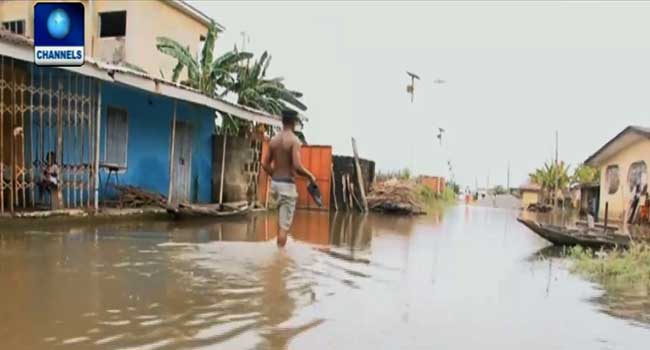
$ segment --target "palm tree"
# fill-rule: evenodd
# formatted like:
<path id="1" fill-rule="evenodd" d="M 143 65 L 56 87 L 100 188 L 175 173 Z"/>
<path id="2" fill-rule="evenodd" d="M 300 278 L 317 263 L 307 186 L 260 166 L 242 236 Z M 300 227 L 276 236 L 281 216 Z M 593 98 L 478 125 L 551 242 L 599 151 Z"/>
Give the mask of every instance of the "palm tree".
<path id="1" fill-rule="evenodd" d="M 283 82 L 283 78 L 267 78 L 266 73 L 270 63 L 271 59 L 266 50 L 258 60 L 251 65 L 240 66 L 234 84 L 228 87 L 228 91 L 232 91 L 238 94 L 238 103 L 247 106 L 262 110 L 277 115 L 281 114 L 283 110 L 287 109 L 289 105 L 303 111 L 308 109 L 299 99 L 303 96 L 300 92 L 287 89 Z"/>
<path id="2" fill-rule="evenodd" d="M 571 179 L 573 183 L 582 184 L 590 183 L 598 181 L 600 177 L 599 171 L 596 169 L 587 165 L 582 164 L 576 168 L 573 175 Z"/>
<path id="3" fill-rule="evenodd" d="M 557 195 L 557 191 L 565 191 L 569 186 L 571 182 L 571 178 L 569 175 L 569 166 L 561 160 L 559 163 L 551 162 L 546 162 L 543 167 L 537 169 L 529 175 L 530 180 L 536 183 L 542 187 L 542 197 L 551 198 L 555 199 Z"/>
<path id="4" fill-rule="evenodd" d="M 177 63 L 172 72 L 172 81 L 177 82 L 183 70 L 187 68 L 187 79 L 182 81 L 181 84 L 194 88 L 211 97 L 222 96 L 228 92 L 228 87 L 233 85 L 235 81 L 234 77 L 240 63 L 245 60 L 252 58 L 254 54 L 246 52 L 239 52 L 236 48 L 232 51 L 228 52 L 213 60 L 213 53 L 217 36 L 221 31 L 213 20 L 208 30 L 200 58 L 193 56 L 190 51 L 189 46 L 185 47 L 176 41 L 167 37 L 158 37 L 156 46 L 159 51 L 176 59 Z M 223 89 L 220 93 L 219 88 Z"/>

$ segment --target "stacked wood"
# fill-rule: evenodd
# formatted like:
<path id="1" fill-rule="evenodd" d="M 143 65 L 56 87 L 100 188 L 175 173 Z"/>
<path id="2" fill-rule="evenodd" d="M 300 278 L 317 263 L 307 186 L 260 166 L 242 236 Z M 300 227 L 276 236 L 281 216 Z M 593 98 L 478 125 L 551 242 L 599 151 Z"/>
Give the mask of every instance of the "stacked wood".
<path id="1" fill-rule="evenodd" d="M 159 206 L 165 208 L 167 203 L 167 200 L 165 196 L 161 194 L 148 191 L 135 186 L 121 185 L 115 185 L 114 187 L 118 192 L 120 206 L 125 207 L 134 208 L 148 206 Z"/>
<path id="2" fill-rule="evenodd" d="M 402 181 L 395 179 L 376 184 L 367 197 L 368 206 L 370 210 L 405 215 L 416 215 L 425 214 L 422 203 L 418 199 L 415 192 L 415 184 L 409 181 Z"/>

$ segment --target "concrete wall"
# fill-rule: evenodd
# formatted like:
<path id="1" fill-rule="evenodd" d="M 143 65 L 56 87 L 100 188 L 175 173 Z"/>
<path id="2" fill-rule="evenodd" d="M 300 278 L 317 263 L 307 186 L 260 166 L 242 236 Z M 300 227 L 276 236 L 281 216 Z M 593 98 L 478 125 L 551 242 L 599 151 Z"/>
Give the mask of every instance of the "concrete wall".
<path id="1" fill-rule="evenodd" d="M 171 130 L 173 111 L 173 100 L 117 85 L 102 84 L 102 130 L 100 152 L 100 163 L 105 157 L 104 153 L 106 146 L 106 117 L 108 105 L 125 109 L 128 113 L 127 169 L 119 174 L 121 184 L 127 184 L 168 195 L 169 185 L 169 155 L 171 140 Z M 192 127 L 192 148 L 190 197 L 193 202 L 207 203 L 211 201 L 212 145 L 212 136 L 214 129 L 214 112 L 206 108 L 179 102 L 177 109 L 177 120 L 189 122 Z M 106 178 L 107 174 L 105 170 L 101 174 L 103 182 Z"/>
<path id="2" fill-rule="evenodd" d="M 257 181 L 260 170 L 260 161 L 261 143 L 256 141 L 252 138 L 237 136 L 228 136 L 226 142 L 226 155 L 224 177 L 224 182 L 223 203 L 243 201 L 253 202 L 257 196 Z M 223 135 L 215 135 L 213 145 L 212 186 L 212 198 L 213 202 L 219 202 L 221 181 L 221 170 L 223 150 Z"/>
<path id="3" fill-rule="evenodd" d="M 159 77 L 161 68 L 167 78 L 171 78 L 171 72 L 175 64 L 174 60 L 156 50 L 156 36 L 167 36 L 189 47 L 193 54 L 197 52 L 201 35 L 205 35 L 208 29 L 205 25 L 161 0 L 154 1 L 98 0 L 93 1 L 83 0 L 85 8 L 85 21 L 86 55 L 92 57 L 97 57 L 110 62 L 114 56 L 114 51 L 121 45 L 124 51 L 123 60 L 145 69 L 149 74 Z M 0 22 L 22 19 L 26 19 L 26 35 L 33 38 L 33 5 L 40 1 L 26 0 L 24 1 L 0 1 Z M 115 38 L 99 38 L 99 12 L 127 10 L 127 20 L 126 37 L 119 40 Z"/>
<path id="4" fill-rule="evenodd" d="M 0 1 L 0 22 L 14 21 L 19 20 L 25 20 L 25 34 L 30 37 L 33 37 L 33 1 Z"/>
<path id="5" fill-rule="evenodd" d="M 645 161 L 647 167 L 650 168 L 650 140 L 642 140 L 632 145 L 604 162 L 599 169 L 601 173 L 600 190 L 599 217 L 604 217 L 605 203 L 609 203 L 609 218 L 612 220 L 622 220 L 625 209 L 629 206 L 632 194 L 628 180 L 628 172 L 631 164 L 638 161 Z M 609 189 L 606 180 L 606 168 L 611 165 L 619 165 L 619 178 L 620 184 L 617 191 L 613 194 L 609 194 Z"/>

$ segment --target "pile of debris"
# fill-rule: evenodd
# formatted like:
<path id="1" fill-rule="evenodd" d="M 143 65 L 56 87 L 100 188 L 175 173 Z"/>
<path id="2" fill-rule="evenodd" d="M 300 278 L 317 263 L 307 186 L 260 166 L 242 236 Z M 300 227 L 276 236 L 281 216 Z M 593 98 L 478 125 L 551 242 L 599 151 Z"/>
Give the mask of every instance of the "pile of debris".
<path id="1" fill-rule="evenodd" d="M 414 183 L 409 181 L 404 181 L 395 179 L 391 179 L 381 183 L 376 184 L 367 198 L 369 209 L 375 211 L 398 214 L 405 215 L 418 215 L 426 213 L 423 208 L 423 204 L 418 200 Z"/>
<path id="2" fill-rule="evenodd" d="M 124 208 L 134 208 L 150 206 L 166 207 L 167 199 L 164 195 L 158 193 L 150 192 L 134 186 L 125 186 L 115 185 L 114 188 L 118 191 L 119 205 Z"/>

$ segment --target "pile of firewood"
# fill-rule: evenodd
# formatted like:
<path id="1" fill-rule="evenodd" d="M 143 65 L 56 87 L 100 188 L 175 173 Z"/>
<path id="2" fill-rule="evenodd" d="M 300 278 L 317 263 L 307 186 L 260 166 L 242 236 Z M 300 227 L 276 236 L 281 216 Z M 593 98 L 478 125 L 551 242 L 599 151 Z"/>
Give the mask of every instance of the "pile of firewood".
<path id="1" fill-rule="evenodd" d="M 142 189 L 134 186 L 123 186 L 117 185 L 113 187 L 118 191 L 119 201 L 121 207 L 138 208 L 136 207 L 155 206 L 166 207 L 167 201 L 166 197 L 161 194 L 148 191 Z"/>
<path id="2" fill-rule="evenodd" d="M 402 181 L 395 179 L 376 184 L 370 193 L 367 197 L 368 205 L 369 209 L 375 211 L 392 213 L 406 215 L 415 215 L 424 214 L 423 204 L 418 199 L 415 192 L 415 184 L 409 181 Z"/>

